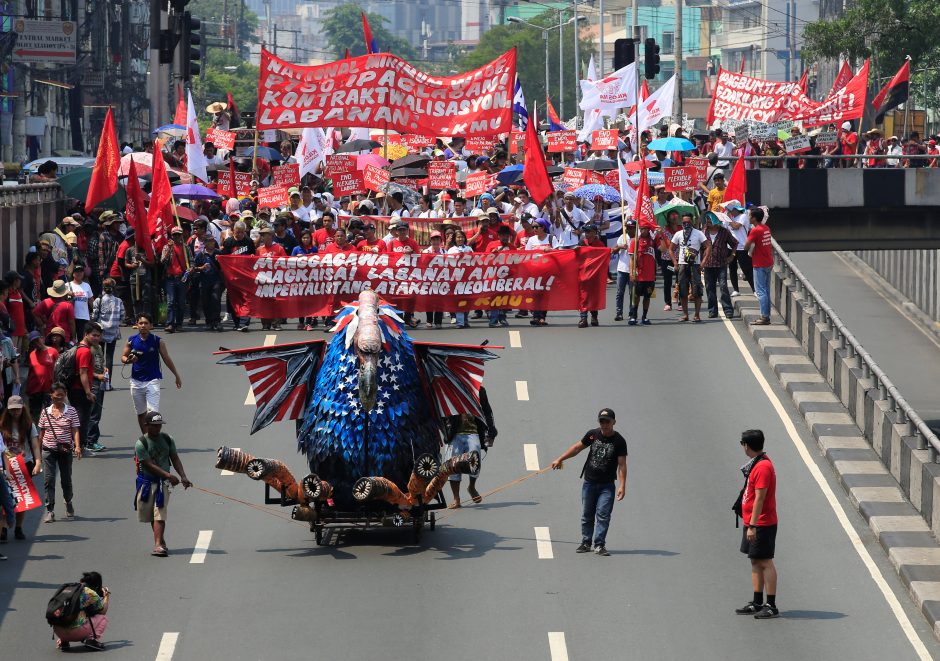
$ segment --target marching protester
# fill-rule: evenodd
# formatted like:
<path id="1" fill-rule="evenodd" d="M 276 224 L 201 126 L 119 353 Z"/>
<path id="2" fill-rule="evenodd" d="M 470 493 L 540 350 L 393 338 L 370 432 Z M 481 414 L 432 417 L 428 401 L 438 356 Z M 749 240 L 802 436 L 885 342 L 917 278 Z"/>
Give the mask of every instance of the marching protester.
<path id="1" fill-rule="evenodd" d="M 702 295 L 701 264 L 703 260 L 707 261 L 710 256 L 711 244 L 707 236 L 693 225 L 693 216 L 689 213 L 682 215 L 682 230 L 673 235 L 669 249 L 672 261 L 677 273 L 680 304 L 683 315 L 678 321 L 685 322 L 689 321 L 689 311 L 688 304 L 690 299 L 694 302 L 695 312 L 693 322 L 701 322 L 700 313 Z"/>
<path id="2" fill-rule="evenodd" d="M 714 214 L 710 212 L 706 215 L 706 235 L 710 243 L 711 248 L 702 263 L 702 268 L 704 275 L 708 314 L 709 318 L 718 318 L 718 296 L 727 319 L 733 318 L 734 310 L 727 284 L 728 269 L 736 253 L 737 241 L 731 232 L 722 225 L 720 219 Z"/>
<path id="3" fill-rule="evenodd" d="M 760 317 L 752 323 L 756 325 L 770 325 L 770 276 L 774 261 L 771 240 L 771 232 L 769 228 L 764 222 L 764 211 L 759 208 L 752 208 L 749 215 L 752 228 L 749 233 L 745 247 L 750 253 L 752 262 L 756 295 L 760 305 Z"/>
<path id="4" fill-rule="evenodd" d="M 29 410 L 21 396 L 10 396 L 6 408 L 0 416 L 0 457 L 5 454 L 14 457 L 22 457 L 27 471 L 32 476 L 39 475 L 42 465 L 42 457 L 40 449 L 39 434 Z M 13 535 L 16 540 L 26 540 L 23 525 L 26 511 L 16 512 L 11 524 L 0 530 L 0 542 L 7 542 L 8 528 L 13 527 Z M 9 509 L 4 505 L 7 515 L 14 514 L 12 502 Z M 5 485 L 0 484 L 0 489 Z"/>
<path id="5" fill-rule="evenodd" d="M 62 494 L 66 507 L 65 519 L 69 520 L 75 517 L 75 510 L 73 505 L 72 466 L 73 455 L 79 461 L 82 457 L 80 445 L 80 421 L 78 412 L 66 402 L 67 385 L 60 383 L 54 383 L 51 389 L 51 404 L 42 409 L 38 420 L 39 432 L 39 439 L 42 449 L 42 472 L 44 473 L 45 503 L 46 511 L 43 519 L 44 523 L 55 522 L 55 485 L 57 474 L 61 482 Z"/>
<path id="6" fill-rule="evenodd" d="M 121 363 L 132 365 L 130 384 L 130 390 L 141 431 L 145 431 L 145 419 L 148 412 L 158 411 L 160 406 L 160 383 L 162 379 L 161 361 L 168 367 L 175 378 L 176 389 L 182 389 L 181 378 L 162 338 L 152 333 L 153 321 L 149 314 L 143 313 L 137 317 L 137 329 L 138 333 L 129 337 L 122 354 Z"/>

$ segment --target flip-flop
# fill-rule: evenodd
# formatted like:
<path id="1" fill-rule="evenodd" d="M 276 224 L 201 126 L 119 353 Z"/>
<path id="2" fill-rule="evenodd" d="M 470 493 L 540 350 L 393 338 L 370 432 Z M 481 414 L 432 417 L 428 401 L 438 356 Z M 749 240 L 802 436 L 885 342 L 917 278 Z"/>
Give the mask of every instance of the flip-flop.
<path id="1" fill-rule="evenodd" d="M 473 503 L 478 504 L 482 502 L 483 498 L 475 489 L 471 492 L 468 488 L 468 492 L 472 499 Z"/>
<path id="2" fill-rule="evenodd" d="M 156 547 L 150 555 L 157 557 L 168 557 L 168 552 L 165 547 Z"/>

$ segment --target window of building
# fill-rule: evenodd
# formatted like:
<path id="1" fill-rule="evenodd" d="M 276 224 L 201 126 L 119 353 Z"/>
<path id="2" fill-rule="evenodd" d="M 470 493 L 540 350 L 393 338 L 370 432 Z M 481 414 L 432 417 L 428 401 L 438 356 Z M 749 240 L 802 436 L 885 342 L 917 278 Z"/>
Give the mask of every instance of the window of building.
<path id="1" fill-rule="evenodd" d="M 611 23 L 613 27 L 624 27 L 626 24 L 626 13 L 615 13 L 611 15 Z"/>
<path id="2" fill-rule="evenodd" d="M 675 38 L 674 32 L 668 32 L 664 31 L 662 34 L 661 43 L 661 50 L 662 54 L 670 54 L 674 53 L 675 47 Z"/>

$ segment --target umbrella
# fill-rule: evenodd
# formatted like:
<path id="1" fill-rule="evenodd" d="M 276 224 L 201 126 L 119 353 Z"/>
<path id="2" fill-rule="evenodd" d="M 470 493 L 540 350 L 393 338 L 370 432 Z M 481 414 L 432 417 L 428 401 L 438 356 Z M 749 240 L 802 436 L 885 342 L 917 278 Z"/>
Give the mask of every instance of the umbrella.
<path id="1" fill-rule="evenodd" d="M 345 143 L 335 150 L 335 153 L 347 153 L 369 151 L 375 148 L 382 147 L 381 143 L 371 140 L 356 139 Z"/>
<path id="2" fill-rule="evenodd" d="M 79 150 L 69 149 L 59 149 L 51 151 L 53 156 L 64 157 L 78 157 L 85 156 L 85 154 Z"/>
<path id="3" fill-rule="evenodd" d="M 391 162 L 391 168 L 396 169 L 403 167 L 420 167 L 425 166 L 431 160 L 430 156 L 423 154 L 415 154 L 413 155 L 409 155 L 396 159 Z"/>
<path id="4" fill-rule="evenodd" d="M 689 151 L 695 148 L 694 144 L 690 141 L 684 138 L 672 137 L 667 137 L 654 140 L 647 144 L 647 148 L 654 151 Z"/>
<path id="5" fill-rule="evenodd" d="M 654 172 L 647 172 L 648 184 L 652 186 L 661 185 L 665 183 L 665 177 L 663 173 L 654 171 Z M 639 185 L 640 179 L 640 174 L 635 174 L 630 177 L 630 182 L 635 185 Z"/>
<path id="6" fill-rule="evenodd" d="M 547 172 L 550 177 L 552 177 L 563 174 L 565 168 L 561 166 L 553 166 L 547 166 Z"/>
<path id="7" fill-rule="evenodd" d="M 505 168 L 498 173 L 497 172 L 496 178 L 498 182 L 504 185 L 510 185 L 515 183 L 522 178 L 523 174 L 524 165 L 518 164 L 520 165 L 512 165 Z"/>
<path id="8" fill-rule="evenodd" d="M 403 204 L 408 207 L 418 204 L 421 196 L 416 190 L 407 186 L 393 182 L 388 182 L 381 187 L 382 192 L 388 195 L 390 195 L 396 192 L 401 192 L 403 196 Z"/>
<path id="9" fill-rule="evenodd" d="M 369 164 L 379 168 L 383 168 L 389 165 L 389 161 L 383 157 L 377 154 L 367 154 L 356 156 L 357 170 L 364 171 Z"/>
<path id="10" fill-rule="evenodd" d="M 387 147 L 383 146 L 373 151 L 388 159 L 393 160 L 405 157 L 408 153 L 408 148 L 402 144 L 396 143 L 389 143 Z"/>
<path id="11" fill-rule="evenodd" d="M 154 130 L 152 134 L 157 135 L 162 134 L 175 137 L 181 137 L 186 134 L 186 129 L 184 126 L 177 124 L 166 124 Z"/>
<path id="12" fill-rule="evenodd" d="M 617 164 L 615 161 L 608 159 L 592 159 L 575 163 L 574 168 L 597 171 L 605 171 L 617 169 Z"/>
<path id="13" fill-rule="evenodd" d="M 267 146 L 259 146 L 257 149 L 257 157 L 266 159 L 270 161 L 275 160 L 280 161 L 285 159 L 279 151 Z M 255 155 L 255 147 L 251 147 L 246 150 L 244 154 L 246 157 L 253 158 Z"/>
<path id="14" fill-rule="evenodd" d="M 222 197 L 214 191 L 204 186 L 197 184 L 184 184 L 171 187 L 173 194 L 176 199 L 217 199 Z"/>
<path id="15" fill-rule="evenodd" d="M 88 189 L 92 173 L 92 168 L 75 168 L 56 180 L 65 196 L 84 202 L 87 197 Z M 112 196 L 97 205 L 99 207 L 116 211 L 123 211 L 126 205 L 126 196 L 123 186 L 119 186 L 118 191 Z"/>
<path id="16" fill-rule="evenodd" d="M 176 206 L 177 214 L 181 220 L 195 221 L 198 217 L 198 214 L 192 209 L 188 207 L 179 205 L 181 206 Z"/>
<path id="17" fill-rule="evenodd" d="M 679 198 L 674 198 L 663 205 L 654 213 L 660 225 L 665 225 L 665 220 L 669 212 L 674 211 L 678 212 L 680 216 L 684 213 L 691 213 L 697 216 L 697 208 L 691 203 Z"/>
<path id="18" fill-rule="evenodd" d="M 601 184 L 589 184 L 580 187 L 573 192 L 574 195 L 583 199 L 593 199 L 597 196 L 601 196 L 606 202 L 620 202 L 621 198 L 619 192 L 613 187 Z"/>
<path id="19" fill-rule="evenodd" d="M 643 169 L 648 169 L 654 166 L 656 164 L 654 162 L 647 159 L 642 160 L 638 160 L 629 162 L 624 165 L 624 169 L 629 172 L 638 172 Z"/>
<path id="20" fill-rule="evenodd" d="M 400 168 L 393 169 L 390 174 L 391 178 L 402 178 L 411 177 L 422 178 L 427 177 L 427 173 L 423 168 L 417 167 L 398 167 Z"/>
<path id="21" fill-rule="evenodd" d="M 131 161 L 135 162 L 135 170 L 138 176 L 146 175 L 152 173 L 152 165 L 153 155 L 146 152 L 135 152 L 121 157 L 120 166 L 118 172 L 118 176 L 128 176 Z"/>

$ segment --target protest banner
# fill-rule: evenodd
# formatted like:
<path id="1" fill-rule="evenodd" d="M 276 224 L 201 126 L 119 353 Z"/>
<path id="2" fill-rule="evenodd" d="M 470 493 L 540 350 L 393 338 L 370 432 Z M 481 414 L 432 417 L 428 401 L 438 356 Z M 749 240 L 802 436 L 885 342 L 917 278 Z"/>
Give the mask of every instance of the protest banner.
<path id="1" fill-rule="evenodd" d="M 547 151 L 551 153 L 569 152 L 574 151 L 577 147 L 577 131 L 572 130 L 570 131 L 559 131 L 549 132 L 546 134 L 547 144 Z"/>
<path id="2" fill-rule="evenodd" d="M 509 153 L 512 154 L 523 152 L 524 146 L 525 132 L 513 130 L 510 134 L 509 139 Z"/>
<path id="3" fill-rule="evenodd" d="M 607 172 L 604 174 L 602 183 L 611 187 L 618 191 L 620 186 L 619 176 L 619 172 L 615 169 Z"/>
<path id="4" fill-rule="evenodd" d="M 251 174 L 246 172 L 241 172 L 235 171 L 236 196 L 240 196 L 247 195 L 250 189 Z M 227 194 L 231 189 L 230 171 L 227 169 L 220 169 L 217 171 L 218 177 L 218 184 L 217 189 L 221 192 Z"/>
<path id="5" fill-rule="evenodd" d="M 508 308 L 530 310 L 604 309 L 606 305 L 606 281 L 610 249 L 581 247 L 576 251 L 514 251 L 494 254 L 474 253 L 439 255 L 419 253 L 327 253 L 281 258 L 225 255 L 218 257 L 227 286 L 227 291 L 237 315 L 268 318 L 330 315 L 342 302 L 352 300 L 367 286 L 392 305 L 426 311 L 441 311 Z"/>
<path id="6" fill-rule="evenodd" d="M 419 191 L 429 184 L 427 178 L 404 177 L 402 178 L 396 178 L 395 183 L 405 186 L 414 190 Z"/>
<path id="7" fill-rule="evenodd" d="M 331 154 L 326 156 L 326 170 L 325 175 L 329 178 L 334 178 L 341 174 L 349 174 L 357 171 L 355 157 L 350 154 Z"/>
<path id="8" fill-rule="evenodd" d="M 272 167 L 273 184 L 289 187 L 300 186 L 299 164 L 295 163 L 290 163 Z"/>
<path id="9" fill-rule="evenodd" d="M 43 502 L 27 468 L 24 454 L 8 455 L 8 484 L 13 495 L 16 500 L 15 513 L 21 513 L 39 507 Z"/>
<path id="10" fill-rule="evenodd" d="M 467 138 L 465 144 L 465 149 L 474 154 L 481 154 L 489 150 L 493 147 L 494 141 L 493 137 L 489 136 L 477 136 Z"/>
<path id="11" fill-rule="evenodd" d="M 340 196 L 363 194 L 367 192 L 362 172 L 353 169 L 353 171 L 336 173 L 332 178 L 333 184 L 333 195 Z"/>
<path id="12" fill-rule="evenodd" d="M 465 182 L 465 187 L 464 196 L 467 198 L 480 196 L 489 189 L 489 176 L 487 172 L 477 171 L 467 176 Z"/>
<path id="13" fill-rule="evenodd" d="M 427 147 L 433 147 L 435 144 L 435 138 L 431 136 L 412 134 L 406 134 L 398 136 L 399 142 L 407 147 L 411 151 L 417 152 Z"/>
<path id="14" fill-rule="evenodd" d="M 278 185 L 274 185 L 267 187 L 258 189 L 258 208 L 274 208 L 282 206 L 286 206 L 289 202 L 288 189 L 286 186 Z"/>
<path id="15" fill-rule="evenodd" d="M 734 139 L 735 145 L 740 147 L 747 143 L 749 135 L 749 126 L 746 124 L 740 124 L 734 128 Z"/>
<path id="16" fill-rule="evenodd" d="M 428 184 L 430 189 L 435 190 L 453 189 L 457 188 L 456 173 L 456 163 L 445 161 L 432 161 L 428 163 Z"/>
<path id="17" fill-rule="evenodd" d="M 838 136 L 837 132 L 821 132 L 816 137 L 816 144 L 820 147 L 830 147 L 838 144 Z"/>
<path id="18" fill-rule="evenodd" d="M 375 192 L 380 192 L 383 186 L 390 181 L 390 172 L 382 168 L 370 164 L 365 169 L 362 176 L 366 188 Z"/>
<path id="19" fill-rule="evenodd" d="M 205 142 L 212 142 L 215 147 L 219 150 L 232 150 L 234 147 L 236 136 L 235 132 L 227 131 L 220 129 L 216 127 L 212 127 L 207 130 L 205 137 Z"/>
<path id="20" fill-rule="evenodd" d="M 755 122 L 750 131 L 750 137 L 758 141 L 773 140 L 777 135 L 777 130 L 774 124 L 769 124 L 761 122 Z"/>
<path id="21" fill-rule="evenodd" d="M 697 171 L 695 167 L 689 165 L 680 167 L 668 167 L 663 169 L 665 180 L 665 190 L 669 192 L 693 190 L 697 185 Z"/>
<path id="22" fill-rule="evenodd" d="M 687 161 L 687 166 L 695 167 L 696 175 L 696 179 L 695 184 L 704 183 L 708 176 L 708 160 L 705 158 L 689 158 Z"/>
<path id="23" fill-rule="evenodd" d="M 450 77 L 438 77 L 420 71 L 406 61 L 390 53 L 373 53 L 316 66 L 297 65 L 277 57 L 267 50 L 262 48 L 258 90 L 257 127 L 263 129 L 314 126 L 350 127 L 366 126 L 396 131 L 405 134 L 459 137 L 499 134 L 509 129 L 512 122 L 512 102 L 516 68 L 516 50 L 512 49 L 478 69 Z"/>
<path id="24" fill-rule="evenodd" d="M 807 152 L 811 149 L 810 138 L 806 135 L 798 135 L 784 140 L 785 151 L 789 154 L 798 154 Z"/>
<path id="25" fill-rule="evenodd" d="M 587 173 L 589 171 L 571 167 L 566 167 L 562 175 L 562 180 L 573 190 L 585 185 Z"/>
<path id="26" fill-rule="evenodd" d="M 615 129 L 601 129 L 592 132 L 591 141 L 591 150 L 596 151 L 609 150 L 617 148 L 618 136 L 619 132 Z"/>

